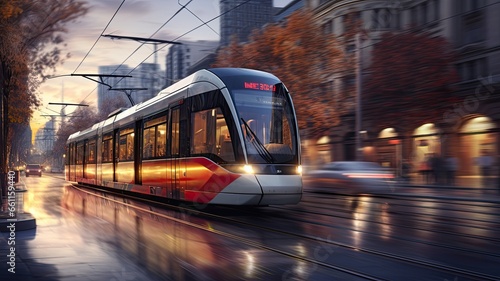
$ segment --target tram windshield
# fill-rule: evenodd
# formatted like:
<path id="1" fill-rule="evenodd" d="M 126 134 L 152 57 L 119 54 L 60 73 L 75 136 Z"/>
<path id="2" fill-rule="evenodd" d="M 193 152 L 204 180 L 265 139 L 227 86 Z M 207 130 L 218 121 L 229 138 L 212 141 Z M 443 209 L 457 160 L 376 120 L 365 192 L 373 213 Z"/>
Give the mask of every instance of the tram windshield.
<path id="1" fill-rule="evenodd" d="M 241 126 L 248 158 L 249 162 L 257 164 L 276 163 L 296 163 L 298 156 L 296 138 L 297 134 L 292 106 L 286 90 L 282 83 L 272 87 L 268 90 L 262 90 L 240 89 L 232 92 L 235 106 L 239 115 L 239 122 Z"/>

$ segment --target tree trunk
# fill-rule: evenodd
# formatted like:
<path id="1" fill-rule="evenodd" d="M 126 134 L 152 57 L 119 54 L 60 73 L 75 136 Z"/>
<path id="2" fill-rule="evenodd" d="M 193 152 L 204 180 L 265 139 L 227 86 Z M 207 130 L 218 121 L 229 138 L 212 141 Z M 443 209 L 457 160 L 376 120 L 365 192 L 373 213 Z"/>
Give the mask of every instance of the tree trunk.
<path id="1" fill-rule="evenodd" d="M 2 61 L 0 64 L 0 128 L 0 188 L 0 198 L 6 197 L 7 191 L 7 187 L 8 159 L 7 154 L 8 138 L 8 90 L 6 86 L 9 76 L 8 78 L 9 73 L 7 68 Z"/>

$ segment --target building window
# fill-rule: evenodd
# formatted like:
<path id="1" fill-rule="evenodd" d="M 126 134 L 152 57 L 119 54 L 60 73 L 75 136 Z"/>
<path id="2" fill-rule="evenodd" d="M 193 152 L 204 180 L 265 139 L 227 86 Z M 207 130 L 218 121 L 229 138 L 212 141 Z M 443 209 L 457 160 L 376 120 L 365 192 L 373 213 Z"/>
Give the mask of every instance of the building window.
<path id="1" fill-rule="evenodd" d="M 418 13 L 417 6 L 415 6 L 411 8 L 411 22 L 413 25 L 417 25 L 419 24 L 418 21 Z"/>
<path id="2" fill-rule="evenodd" d="M 421 10 L 421 20 L 422 24 L 424 24 L 428 23 L 429 18 L 428 15 L 428 7 L 427 2 L 423 2 L 421 5 L 420 12 Z"/>
<path id="3" fill-rule="evenodd" d="M 323 34 L 327 35 L 333 33 L 333 20 L 328 20 L 327 22 L 323 24 L 322 29 Z"/>
<path id="4" fill-rule="evenodd" d="M 355 75 L 348 75 L 343 78 L 343 91 L 346 92 L 353 88 L 354 87 L 356 83 L 356 79 Z"/>
<path id="5" fill-rule="evenodd" d="M 462 5 L 462 12 L 467 13 L 469 12 L 473 12 L 483 7 L 484 5 L 484 0 L 462 0 L 461 7 Z"/>
<path id="6" fill-rule="evenodd" d="M 479 42 L 484 40 L 484 27 L 482 13 L 478 12 L 479 13 L 469 14 L 463 17 L 463 44 L 465 45 Z"/>
<path id="7" fill-rule="evenodd" d="M 431 21 L 435 21 L 439 20 L 440 16 L 440 1 L 438 0 L 431 0 L 429 6 L 431 15 L 432 15 L 430 19 Z"/>
<path id="8" fill-rule="evenodd" d="M 486 58 L 482 58 L 474 60 L 473 60 L 462 63 L 458 65 L 458 70 L 460 75 L 463 82 L 470 81 L 478 79 L 487 75 L 487 69 Z"/>
<path id="9" fill-rule="evenodd" d="M 372 29 L 378 29 L 379 25 L 378 18 L 380 10 L 381 9 L 374 9 L 372 12 Z"/>
<path id="10" fill-rule="evenodd" d="M 347 44 L 345 48 L 345 52 L 347 53 L 351 53 L 355 52 L 356 48 L 355 44 Z"/>
<path id="11" fill-rule="evenodd" d="M 429 1 L 425 1 L 417 5 L 413 6 L 410 10 L 411 23 L 416 26 L 420 26 L 428 24 L 439 19 L 439 0 L 431 0 Z"/>

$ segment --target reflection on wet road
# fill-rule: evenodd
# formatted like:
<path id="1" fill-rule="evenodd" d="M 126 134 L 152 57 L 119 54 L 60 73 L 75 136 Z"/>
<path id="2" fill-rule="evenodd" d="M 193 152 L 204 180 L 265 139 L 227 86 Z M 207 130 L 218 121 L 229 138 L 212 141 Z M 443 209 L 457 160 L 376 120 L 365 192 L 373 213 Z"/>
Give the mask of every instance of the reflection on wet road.
<path id="1" fill-rule="evenodd" d="M 23 243 L 32 250 L 32 257 L 44 257 L 31 264 L 40 267 L 40 276 L 53 276 L 55 280 L 71 280 L 69 276 L 76 276 L 83 280 L 98 280 L 100 270 L 112 270 L 119 276 L 128 276 L 122 280 L 494 280 L 500 278 L 500 228 L 499 207 L 496 203 L 419 198 L 355 196 L 345 196 L 326 193 L 305 193 L 302 202 L 295 206 L 252 208 L 190 206 L 186 208 L 174 209 L 102 193 L 90 192 L 76 188 L 59 179 L 45 177 L 25 179 L 28 191 L 24 208 L 36 217 L 38 226 L 32 237 Z"/>

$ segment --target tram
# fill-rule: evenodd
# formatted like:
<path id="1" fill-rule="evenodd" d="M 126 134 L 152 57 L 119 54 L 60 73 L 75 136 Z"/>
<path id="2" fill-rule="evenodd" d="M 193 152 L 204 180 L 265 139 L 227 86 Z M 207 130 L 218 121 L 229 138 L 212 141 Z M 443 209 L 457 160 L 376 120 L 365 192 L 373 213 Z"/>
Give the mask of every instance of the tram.
<path id="1" fill-rule="evenodd" d="M 302 196 L 302 184 L 299 134 L 295 111 L 288 90 L 277 77 L 269 73 L 256 70 L 239 68 L 213 68 L 198 71 L 163 90 L 153 98 L 130 108 L 111 113 L 107 119 L 85 130 L 74 133 L 67 140 L 65 168 L 65 180 L 91 185 L 153 195 L 172 199 L 206 204 L 251 205 L 297 204 Z"/>

